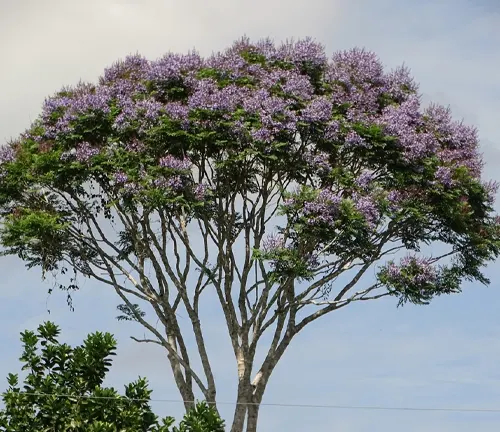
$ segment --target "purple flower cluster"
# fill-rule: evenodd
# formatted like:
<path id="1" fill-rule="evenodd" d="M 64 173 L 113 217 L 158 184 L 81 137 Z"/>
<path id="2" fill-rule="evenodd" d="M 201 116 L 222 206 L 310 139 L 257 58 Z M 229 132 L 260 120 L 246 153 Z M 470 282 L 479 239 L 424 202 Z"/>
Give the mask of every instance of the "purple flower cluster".
<path id="1" fill-rule="evenodd" d="M 320 152 L 314 153 L 310 151 L 306 151 L 303 155 L 304 161 L 316 172 L 321 175 L 327 174 L 332 169 L 331 165 L 329 161 L 329 155 L 324 152 Z"/>
<path id="2" fill-rule="evenodd" d="M 333 120 L 326 123 L 324 131 L 324 138 L 327 140 L 335 141 L 339 139 L 340 135 L 339 136 L 340 128 L 340 124 L 337 120 Z"/>
<path id="3" fill-rule="evenodd" d="M 355 182 L 357 186 L 361 188 L 363 190 L 368 190 L 372 183 L 374 179 L 374 175 L 372 172 L 368 171 L 363 171 L 357 178 Z"/>
<path id="4" fill-rule="evenodd" d="M 109 104 L 111 100 L 111 93 L 109 88 L 101 86 L 96 89 L 95 92 L 84 93 L 79 97 L 73 98 L 71 104 L 70 109 L 73 115 L 77 115 L 82 114 L 89 112 L 96 112 L 109 113 L 110 109 Z"/>
<path id="5" fill-rule="evenodd" d="M 429 259 L 416 256 L 408 255 L 400 260 L 399 264 L 390 261 L 385 268 L 390 283 L 403 283 L 421 286 L 437 284 L 438 278 L 438 271 Z"/>
<path id="6" fill-rule="evenodd" d="M 448 188 L 454 186 L 455 182 L 453 179 L 453 172 L 451 168 L 450 167 L 440 166 L 436 171 L 435 176 L 436 182 L 437 182 Z"/>
<path id="7" fill-rule="evenodd" d="M 274 233 L 273 234 L 269 234 L 263 241 L 262 246 L 262 250 L 267 253 L 268 253 L 272 252 L 276 250 L 283 249 L 285 246 L 285 242 L 284 238 L 282 234 Z"/>
<path id="8" fill-rule="evenodd" d="M 327 58 L 325 52 L 325 47 L 321 44 L 316 42 L 311 38 L 303 38 L 305 39 L 295 41 L 291 40 L 283 44 L 276 50 L 275 55 L 276 59 L 289 61 L 298 65 L 305 62 L 317 66 L 325 66 L 327 63 Z M 263 45 L 270 51 L 268 44 Z"/>
<path id="9" fill-rule="evenodd" d="M 364 138 L 360 136 L 357 132 L 353 131 L 349 131 L 345 138 L 345 143 L 347 147 L 355 148 L 356 147 L 368 147 L 369 145 Z"/>
<path id="10" fill-rule="evenodd" d="M 307 223 L 312 226 L 323 225 L 333 225 L 340 215 L 341 204 L 344 199 L 341 192 L 334 192 L 329 189 L 321 189 L 313 199 L 300 203 L 299 213 L 307 219 Z M 375 228 L 380 221 L 381 215 L 375 198 L 369 195 L 354 194 L 351 198 L 353 204 L 355 208 L 363 217 L 370 228 Z M 299 202 L 298 197 L 299 191 L 296 194 L 284 201 L 283 205 L 285 210 L 295 208 Z"/>
<path id="11" fill-rule="evenodd" d="M 89 160 L 100 153 L 99 149 L 93 146 L 87 142 L 83 142 L 78 145 L 75 150 L 76 150 L 74 154 L 75 159 L 79 162 L 84 163 L 88 162 Z"/>
<path id="12" fill-rule="evenodd" d="M 109 114 L 110 110 L 110 103 L 112 99 L 112 94 L 109 87 L 103 86 L 95 87 L 84 83 L 80 83 L 73 89 L 65 89 L 62 95 L 58 95 L 45 100 L 42 110 L 41 119 L 45 127 L 45 138 L 53 139 L 62 134 L 69 134 L 73 129 L 71 123 L 81 115 L 91 113 Z"/>
<path id="13" fill-rule="evenodd" d="M 322 189 L 315 200 L 309 202 L 305 202 L 303 208 L 302 213 L 307 218 L 310 225 L 327 224 L 333 224 L 338 217 L 340 206 L 342 199 L 341 195 L 330 190 L 326 189 Z"/>
<path id="14" fill-rule="evenodd" d="M 395 69 L 386 75 L 385 82 L 385 89 L 388 95 L 400 103 L 401 103 L 408 99 L 409 95 L 417 94 L 418 90 L 418 86 L 413 79 L 408 68 L 403 66 Z"/>
<path id="15" fill-rule="evenodd" d="M 173 176 L 169 178 L 168 178 L 166 182 L 166 186 L 171 189 L 175 191 L 182 189 L 184 184 L 183 180 L 181 176 Z"/>
<path id="16" fill-rule="evenodd" d="M 124 184 L 124 188 L 125 194 L 132 195 L 134 195 L 142 191 L 142 189 L 141 185 L 135 182 L 128 182 Z"/>
<path id="17" fill-rule="evenodd" d="M 117 81 L 126 79 L 137 80 L 141 78 L 145 70 L 148 70 L 149 63 L 147 59 L 137 54 L 138 55 L 127 56 L 124 60 L 116 62 L 110 67 L 105 69 L 103 77 L 100 78 L 100 82 L 103 84 L 113 83 Z"/>
<path id="18" fill-rule="evenodd" d="M 232 111 L 248 96 L 248 92 L 245 88 L 234 85 L 230 85 L 220 89 L 215 81 L 211 79 L 204 79 L 199 81 L 193 93 L 188 100 L 188 107 L 191 109 L 198 109 Z"/>
<path id="19" fill-rule="evenodd" d="M 117 171 L 119 172 L 114 173 L 113 178 L 116 184 L 119 185 L 126 183 L 128 181 L 128 177 L 127 174 L 121 171 Z"/>
<path id="20" fill-rule="evenodd" d="M 387 200 L 389 204 L 389 210 L 393 212 L 396 212 L 400 210 L 401 206 L 402 203 L 410 197 L 410 195 L 407 191 L 397 190 L 391 190 L 387 195 Z"/>
<path id="21" fill-rule="evenodd" d="M 7 163 L 12 162 L 15 160 L 15 152 L 12 146 L 8 145 L 6 146 L 1 146 L 0 149 L 0 178 L 3 178 L 6 174 L 5 167 L 1 166 Z"/>
<path id="22" fill-rule="evenodd" d="M 254 129 L 251 133 L 252 138 L 257 141 L 262 141 L 260 142 L 268 143 L 272 142 L 272 141 L 274 137 L 273 133 L 270 129 L 266 128 L 261 128 L 257 129 Z"/>
<path id="23" fill-rule="evenodd" d="M 331 118 L 332 114 L 333 103 L 331 99 L 321 96 L 312 100 L 301 112 L 300 120 L 307 122 L 323 122 L 327 121 Z"/>
<path id="24" fill-rule="evenodd" d="M 205 63 L 198 53 L 193 51 L 185 55 L 173 53 L 168 53 L 161 58 L 153 62 L 151 62 L 145 72 L 145 79 L 155 82 L 162 83 L 174 80 L 183 79 L 191 71 L 199 70 Z"/>
<path id="25" fill-rule="evenodd" d="M 431 104 L 424 112 L 424 116 L 426 125 L 436 136 L 441 148 L 438 153 L 441 159 L 445 163 L 452 163 L 456 166 L 465 166 L 473 176 L 479 178 L 483 164 L 481 156 L 479 152 L 479 140 L 476 128 L 468 126 L 452 119 L 450 108 L 435 104 Z"/>
<path id="26" fill-rule="evenodd" d="M 261 86 L 267 89 L 278 88 L 288 96 L 297 99 L 306 101 L 311 99 L 314 93 L 314 89 L 309 79 L 305 76 L 294 70 L 275 69 L 268 72 L 259 70 L 260 74 L 258 76 L 260 79 Z"/>
<path id="27" fill-rule="evenodd" d="M 189 125 L 189 107 L 179 102 L 170 102 L 165 105 L 164 109 L 167 115 L 173 120 L 180 121 L 183 128 L 187 128 Z"/>
<path id="28" fill-rule="evenodd" d="M 150 123 L 154 123 L 158 119 L 163 108 L 163 105 L 155 100 L 148 99 L 146 100 L 141 100 L 136 103 L 136 107 L 138 114 L 142 116 L 146 121 Z"/>
<path id="29" fill-rule="evenodd" d="M 72 122 L 81 114 L 89 112 L 109 113 L 111 104 L 116 104 L 119 110 L 114 120 L 114 128 L 119 134 L 138 121 L 138 131 L 144 133 L 162 116 L 166 115 L 182 123 L 182 127 L 187 129 L 194 120 L 189 120 L 191 110 L 202 109 L 217 111 L 229 119 L 237 108 L 242 108 L 250 115 L 258 115 L 260 126 L 243 126 L 243 122 L 235 122 L 234 133 L 239 136 L 250 136 L 257 140 L 269 143 L 281 132 L 293 133 L 297 132 L 297 122 L 323 123 L 325 139 L 339 140 L 339 122 L 332 119 L 333 108 L 339 104 L 349 104 L 348 120 L 371 121 L 379 110 L 379 99 L 382 94 L 389 94 L 401 100 L 416 89 L 407 69 L 401 68 L 385 75 L 378 57 L 371 52 L 357 49 L 339 52 L 333 55 L 331 62 L 327 62 L 324 47 L 311 39 L 292 41 L 276 46 L 268 39 L 252 44 L 247 38 L 242 38 L 226 51 L 216 54 L 205 60 L 196 52 L 183 55 L 170 53 L 155 61 L 149 61 L 138 55 L 130 56 L 106 69 L 98 87 L 80 85 L 67 91 L 61 96 L 46 101 L 43 115 L 47 136 L 52 138 L 71 129 Z M 382 119 L 389 132 L 398 136 L 409 155 L 419 155 L 433 143 L 426 134 L 416 134 L 407 117 L 414 104 L 400 109 L 388 108 Z M 303 69 L 304 63 L 318 67 L 323 72 L 326 83 L 332 85 L 333 93 L 315 97 L 312 81 Z M 175 85 L 189 86 L 189 95 L 184 102 L 164 100 L 160 102 L 155 98 L 165 84 L 175 81 Z M 214 79 L 198 78 L 198 72 L 207 67 L 214 68 L 234 82 L 222 87 Z M 344 139 L 348 146 L 368 146 L 367 142 L 352 131 Z M 262 55 L 268 63 L 267 67 L 249 62 L 246 55 L 249 51 Z M 256 86 L 242 86 L 235 81 L 242 77 L 251 77 Z M 144 83 L 152 83 L 157 92 L 148 95 Z M 299 100 L 303 105 L 300 111 L 293 106 L 294 100 Z M 275 62 L 285 62 L 289 65 L 284 68 L 277 66 Z M 57 120 L 51 116 L 57 112 Z"/>
<path id="30" fill-rule="evenodd" d="M 411 97 L 400 105 L 396 106 L 392 105 L 386 108 L 378 122 L 384 126 L 386 133 L 397 138 L 402 148 L 405 158 L 409 161 L 415 161 L 435 153 L 438 147 L 438 143 L 433 134 L 428 132 L 418 132 L 418 130 L 423 124 L 422 114 L 419 112 L 420 104 L 418 97 Z"/>
<path id="31" fill-rule="evenodd" d="M 162 157 L 159 162 L 160 166 L 166 168 L 174 170 L 182 171 L 186 171 L 191 169 L 192 165 L 191 161 L 187 158 L 179 159 L 171 155 L 167 155 Z"/>
<path id="32" fill-rule="evenodd" d="M 178 175 L 177 175 L 166 178 L 163 177 L 157 178 L 153 181 L 153 185 L 158 188 L 165 188 L 170 189 L 173 191 L 177 191 L 181 190 L 184 186 L 184 182 L 182 177 Z"/>
<path id="33" fill-rule="evenodd" d="M 374 228 L 378 223 L 380 219 L 380 212 L 378 208 L 377 204 L 373 197 L 364 195 L 354 195 L 353 200 L 356 208 L 366 221 L 369 227 Z"/>
<path id="34" fill-rule="evenodd" d="M 362 82 L 363 83 L 384 84 L 384 75 L 383 66 L 376 54 L 372 52 L 357 48 L 349 50 L 336 52 L 333 56 L 333 61 L 329 66 L 329 72 L 331 80 L 339 82 L 348 85 Z"/>
<path id="35" fill-rule="evenodd" d="M 15 160 L 15 152 L 11 145 L 7 145 L 5 146 L 1 146 L 0 149 L 0 165 L 3 164 L 7 163 L 12 162 Z"/>
<path id="36" fill-rule="evenodd" d="M 441 159 L 434 180 L 445 187 L 455 187 L 453 174 L 458 166 L 466 167 L 477 179 L 483 166 L 478 150 L 478 135 L 475 129 L 453 120 L 449 109 L 436 104 L 421 110 L 417 86 L 407 68 L 401 67 L 386 73 L 376 54 L 362 49 L 339 51 L 327 60 L 324 47 L 310 38 L 276 45 L 268 38 L 252 44 L 248 38 L 242 38 L 224 51 L 204 59 L 196 51 L 185 55 L 170 53 L 153 62 L 138 55 L 130 56 L 106 69 L 98 85 L 78 84 L 45 101 L 41 118 L 43 140 L 48 138 L 56 142 L 73 128 L 82 115 L 112 122 L 115 142 L 124 139 L 125 133 L 132 132 L 140 141 L 126 143 L 125 150 L 136 153 L 146 151 L 147 134 L 165 117 L 180 122 L 182 128 L 189 132 L 222 124 L 217 119 L 224 120 L 224 127 L 241 146 L 252 145 L 252 140 L 269 145 L 278 138 L 290 141 L 293 147 L 299 141 L 309 149 L 303 156 L 311 171 L 320 175 L 331 172 L 330 162 L 340 158 L 342 163 L 362 147 L 369 148 L 372 144 L 368 133 L 356 133 L 353 123 L 360 123 L 368 128 L 376 125 L 396 140 L 404 160 L 415 169 L 422 168 L 421 160 L 432 155 Z M 341 197 L 325 189 L 302 210 L 315 221 L 332 222 Z M 356 206 L 370 224 L 376 223 L 378 215 L 374 201 L 367 195 L 372 181 L 371 174 L 363 171 L 355 181 L 360 195 L 352 197 Z M 88 143 L 83 143 L 61 156 L 86 162 L 100 151 Z M 169 155 L 159 161 L 160 166 L 174 170 L 185 171 L 191 168 L 189 161 L 177 159 Z M 394 211 L 401 203 L 401 196 L 388 196 Z M 199 109 L 212 111 L 212 115 L 203 117 Z M 172 86 L 184 90 L 179 93 L 171 92 Z"/>
<path id="37" fill-rule="evenodd" d="M 292 132 L 296 131 L 297 115 L 290 108 L 289 103 L 284 99 L 280 97 L 270 95 L 268 91 L 264 89 L 260 89 L 244 100 L 242 104 L 244 109 L 249 113 L 253 114 L 255 113 L 259 115 L 262 128 L 255 128 L 250 132 L 255 140 L 270 142 L 276 134 L 283 131 Z"/>
<path id="38" fill-rule="evenodd" d="M 198 183 L 200 184 L 196 184 L 193 188 L 193 192 L 195 199 L 199 201 L 203 201 L 205 198 L 208 190 L 208 186 L 206 184 Z"/>
<path id="39" fill-rule="evenodd" d="M 378 109 L 380 96 L 386 91 L 386 78 L 383 72 L 383 65 L 374 53 L 359 48 L 335 53 L 326 73 L 327 80 L 333 84 L 335 89 L 332 98 L 335 104 L 349 104 L 348 118 L 352 121 L 370 121 Z"/>
<path id="40" fill-rule="evenodd" d="M 140 121 L 139 131 L 144 131 L 155 125 L 163 110 L 164 106 L 160 103 L 153 99 L 143 99 L 136 101 L 131 97 L 125 96 L 119 96 L 117 99 L 117 105 L 120 110 L 120 114 L 115 119 L 113 126 L 118 131 L 122 131 L 129 127 L 134 121 Z"/>

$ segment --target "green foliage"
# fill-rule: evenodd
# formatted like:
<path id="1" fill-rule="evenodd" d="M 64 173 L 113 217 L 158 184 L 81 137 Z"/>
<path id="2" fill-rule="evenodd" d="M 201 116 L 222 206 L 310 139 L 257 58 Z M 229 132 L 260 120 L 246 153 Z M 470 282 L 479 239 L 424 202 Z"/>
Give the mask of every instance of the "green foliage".
<path id="1" fill-rule="evenodd" d="M 435 242 L 449 250 L 448 270 L 461 281 L 488 282 L 481 269 L 500 254 L 499 222 L 493 204 L 494 187 L 484 181 L 476 129 L 454 120 L 444 106 L 421 107 L 417 86 L 404 67 L 387 73 L 375 55 L 358 49 L 337 53 L 329 60 L 320 45 L 308 40 L 286 43 L 278 48 L 268 41 L 256 43 L 243 39 L 228 49 L 203 60 L 196 52 L 185 55 L 170 54 L 153 62 L 133 55 L 107 69 L 97 85 L 80 84 L 48 98 L 38 119 L 19 139 L 0 150 L 0 242 L 6 253 L 18 255 L 29 267 L 38 266 L 57 275 L 65 265 L 92 279 L 104 269 L 109 275 L 99 281 L 114 283 L 110 274 L 130 267 L 137 260 L 145 265 L 167 255 L 165 238 L 175 238 L 180 250 L 187 241 L 181 234 L 183 224 L 205 236 L 212 252 L 206 264 L 194 259 L 188 267 L 223 266 L 237 240 L 251 245 L 263 244 L 265 237 L 279 232 L 283 238 L 282 248 L 254 252 L 253 259 L 264 261 L 277 290 L 284 279 L 310 280 L 322 278 L 327 267 L 335 274 L 348 262 L 383 264 L 386 251 L 396 245 L 414 254 Z M 178 285 L 157 265 L 154 271 L 161 284 Z M 237 274 L 226 265 L 220 277 L 229 281 Z M 130 320 L 132 311 L 129 304 L 120 317 Z M 148 245 L 162 236 L 163 240 L 147 253 Z M 282 209 L 280 225 L 273 225 L 278 209 Z M 148 279 L 137 265 L 134 270 L 142 279 Z M 439 292 L 456 292 L 455 286 L 443 289 Z M 416 295 L 402 298 L 419 303 Z M 152 290 L 158 280 L 147 286 Z"/>
<path id="2" fill-rule="evenodd" d="M 37 332 L 27 331 L 21 333 L 23 351 L 20 359 L 23 364 L 22 369 L 26 376 L 21 384 L 18 374 L 9 374 L 7 378 L 9 387 L 3 395 L 4 408 L 0 412 L 0 431 L 9 432 L 182 432 L 224 432 L 224 423 L 213 408 L 204 403 L 200 403 L 187 413 L 178 426 L 174 426 L 174 419 L 170 417 L 160 420 L 152 411 L 150 405 L 151 392 L 146 379 L 142 378 L 125 386 L 125 396 L 120 395 L 114 388 L 101 386 L 112 363 L 111 359 L 116 353 L 116 342 L 111 334 L 98 332 L 88 335 L 83 344 L 74 348 L 58 341 L 60 331 L 59 327 L 49 321 L 38 327 Z"/>

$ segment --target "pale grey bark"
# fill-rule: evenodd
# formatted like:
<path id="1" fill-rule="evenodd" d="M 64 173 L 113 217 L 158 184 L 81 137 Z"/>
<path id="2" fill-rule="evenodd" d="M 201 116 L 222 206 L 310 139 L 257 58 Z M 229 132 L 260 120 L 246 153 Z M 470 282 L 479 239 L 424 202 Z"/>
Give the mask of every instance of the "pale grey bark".
<path id="1" fill-rule="evenodd" d="M 60 198 L 77 214 L 82 215 L 82 223 L 71 227 L 70 232 L 75 242 L 85 246 L 93 255 L 78 261 L 68 256 L 67 262 L 80 273 L 112 287 L 133 315 L 133 319 L 149 332 L 150 337 L 134 338 L 138 342 L 157 344 L 165 348 L 176 385 L 187 409 L 192 406 L 197 388 L 208 402 L 216 403 L 216 384 L 207 350 L 203 327 L 199 315 L 200 300 L 208 287 L 217 296 L 226 324 L 238 371 L 237 403 L 231 425 L 231 432 L 256 432 L 260 405 L 272 374 L 292 340 L 305 326 L 328 313 L 354 302 L 384 297 L 388 292 L 378 292 L 380 285 L 375 284 L 350 294 L 375 260 L 395 251 L 398 247 L 383 249 L 390 238 L 389 230 L 374 241 L 378 246 L 378 255 L 368 262 L 354 263 L 349 259 L 332 259 L 319 266 L 310 285 L 297 290 L 297 281 L 291 277 L 271 282 L 265 263 L 253 258 L 253 249 L 260 249 L 269 222 L 276 213 L 281 197 L 281 190 L 289 184 L 273 178 L 259 178 L 259 192 L 253 195 L 235 193 L 218 199 L 214 218 L 189 221 L 183 213 L 171 214 L 167 211 L 145 212 L 140 209 L 131 212 L 115 202 L 114 213 L 122 229 L 130 235 L 131 253 L 127 255 L 109 237 L 93 214 L 85 209 L 85 203 L 60 193 Z M 185 345 L 185 330 L 179 324 L 177 311 L 180 305 L 185 309 L 196 344 L 195 350 Z M 352 279 L 338 290 L 333 300 L 324 300 L 324 290 L 342 274 L 351 271 Z M 255 364 L 255 355 L 261 339 L 266 332 L 271 332 L 272 340 L 262 364 Z M 149 303 L 161 328 L 134 309 L 134 300 Z M 189 358 L 193 355 L 198 355 L 201 361 L 201 371 L 194 371 Z M 189 231 L 190 226 L 197 229 L 201 247 L 195 247 Z M 244 244 L 242 256 L 235 256 L 235 243 L 239 238 Z M 307 307 L 315 309 L 297 322 L 297 313 Z M 214 177 L 206 173 L 200 173 L 205 179 Z"/>

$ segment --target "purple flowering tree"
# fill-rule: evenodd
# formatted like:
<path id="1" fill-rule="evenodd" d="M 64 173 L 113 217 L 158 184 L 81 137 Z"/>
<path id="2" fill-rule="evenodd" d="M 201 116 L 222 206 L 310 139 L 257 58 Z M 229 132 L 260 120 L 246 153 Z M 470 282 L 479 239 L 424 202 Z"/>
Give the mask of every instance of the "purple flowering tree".
<path id="1" fill-rule="evenodd" d="M 0 150 L 0 176 L 1 242 L 6 254 L 17 254 L 29 267 L 40 266 L 44 276 L 50 273 L 69 294 L 85 276 L 116 290 L 121 318 L 138 322 L 150 335 L 138 342 L 157 343 L 166 350 L 174 378 L 187 409 L 198 394 L 210 402 L 216 402 L 216 386 L 200 315 L 201 301 L 207 297 L 219 305 L 234 352 L 238 374 L 237 402 L 231 431 L 256 431 L 259 406 L 271 375 L 295 335 L 326 314 L 356 302 L 392 296 L 400 303 L 427 304 L 434 296 L 459 292 L 464 281 L 488 282 L 480 269 L 499 254 L 499 222 L 492 209 L 496 185 L 481 178 L 482 163 L 476 129 L 454 120 L 449 110 L 438 105 L 421 108 L 417 86 L 405 67 L 387 72 L 373 53 L 358 49 L 336 53 L 328 59 L 322 46 L 308 39 L 276 46 L 267 39 L 253 44 L 244 38 L 225 51 L 204 59 L 194 52 L 185 55 L 169 54 L 154 62 L 134 55 L 107 68 L 97 84 L 81 84 L 63 90 L 46 100 L 41 115 L 23 135 Z M 185 339 L 191 331 L 197 346 L 186 346 Z M 264 349 L 264 360 L 257 364 L 256 351 Z M 195 355 L 201 360 L 199 370 L 192 365 Z M 176 312 L 182 311 L 189 320 L 179 321 Z"/>

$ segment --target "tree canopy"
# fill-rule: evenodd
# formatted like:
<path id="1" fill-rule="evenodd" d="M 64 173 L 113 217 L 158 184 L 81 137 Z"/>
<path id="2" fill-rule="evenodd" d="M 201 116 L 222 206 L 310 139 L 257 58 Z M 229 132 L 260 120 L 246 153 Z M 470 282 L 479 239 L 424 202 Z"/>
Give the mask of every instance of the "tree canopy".
<path id="1" fill-rule="evenodd" d="M 238 365 L 238 401 L 259 403 L 271 373 L 293 337 L 309 323 L 352 302 L 393 296 L 403 303 L 426 304 L 438 295 L 460 292 L 464 281 L 488 282 L 481 269 L 499 254 L 499 220 L 492 208 L 497 185 L 481 177 L 483 163 L 476 129 L 453 118 L 449 109 L 438 104 L 422 107 L 417 85 L 405 66 L 387 72 L 375 54 L 359 48 L 335 53 L 328 59 L 322 46 L 310 39 L 276 45 L 270 40 L 252 42 L 244 37 L 226 50 L 205 58 L 194 51 L 186 54 L 169 53 L 154 62 L 134 54 L 106 69 L 96 85 L 84 83 L 65 88 L 45 101 L 41 115 L 26 132 L 2 149 L 0 171 L 1 242 L 7 254 L 16 254 L 29 265 L 62 277 L 61 289 L 78 289 L 79 274 L 113 287 L 121 299 L 121 317 L 139 322 L 153 334 L 149 340 L 166 348 L 182 398 L 193 400 L 193 380 L 208 401 L 215 401 L 216 389 L 199 315 L 200 297 L 208 295 L 218 299 Z M 193 370 L 183 336 L 184 331 L 193 331 L 204 377 Z M 272 340 L 263 364 L 254 366 L 257 343 L 267 331 Z M 238 407 L 232 431 L 243 430 L 243 417 L 257 419 L 257 408 Z M 192 328 L 182 330 L 175 314 L 180 307 L 186 311 Z M 142 308 L 147 303 L 164 327 L 158 331 Z"/>
<path id="2" fill-rule="evenodd" d="M 171 416 L 160 421 L 152 411 L 150 405 L 151 391 L 146 380 L 142 378 L 125 386 L 125 395 L 121 396 L 114 388 L 101 386 L 112 363 L 111 357 L 116 354 L 116 342 L 111 334 L 98 332 L 88 335 L 83 344 L 74 348 L 57 340 L 61 330 L 53 322 L 46 322 L 38 327 L 37 332 L 27 331 L 20 333 L 24 348 L 20 359 L 23 363 L 22 370 L 27 372 L 21 387 L 18 374 L 9 374 L 8 379 L 9 388 L 3 395 L 4 408 L 0 412 L 0 431 L 7 432 L 165 432 L 224 432 L 224 425 L 214 409 L 203 403 L 199 403 L 183 418 L 178 427 L 173 426 L 174 420 Z"/>

